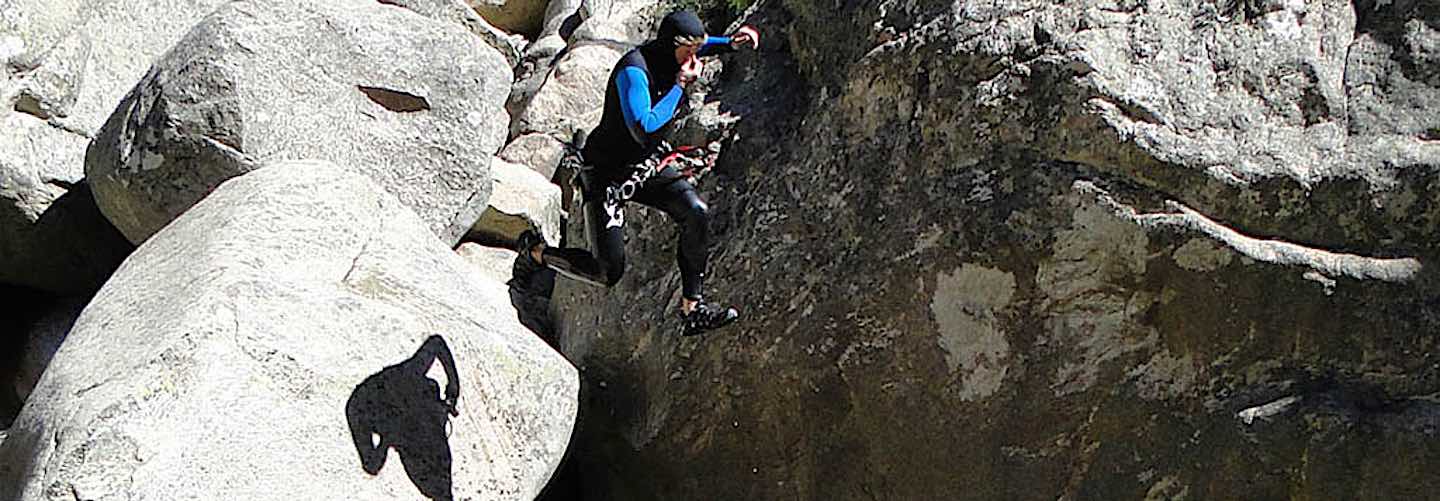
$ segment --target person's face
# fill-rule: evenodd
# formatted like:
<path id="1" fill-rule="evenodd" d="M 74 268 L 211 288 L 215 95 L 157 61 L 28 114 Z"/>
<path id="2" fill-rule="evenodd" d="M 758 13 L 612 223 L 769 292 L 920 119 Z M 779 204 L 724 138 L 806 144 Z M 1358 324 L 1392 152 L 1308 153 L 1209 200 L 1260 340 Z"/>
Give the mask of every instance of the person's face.
<path id="1" fill-rule="evenodd" d="M 685 45 L 680 45 L 676 47 L 675 54 L 677 63 L 683 64 L 692 57 L 694 57 L 698 52 L 702 45 L 700 42 L 695 44 Z"/>

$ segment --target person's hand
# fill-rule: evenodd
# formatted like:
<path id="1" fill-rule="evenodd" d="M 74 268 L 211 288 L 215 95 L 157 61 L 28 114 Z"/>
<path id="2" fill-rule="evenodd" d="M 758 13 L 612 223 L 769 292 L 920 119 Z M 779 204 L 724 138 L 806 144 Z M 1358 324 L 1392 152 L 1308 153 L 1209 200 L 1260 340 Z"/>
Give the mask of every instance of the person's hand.
<path id="1" fill-rule="evenodd" d="M 730 43 L 733 48 L 737 49 L 741 48 L 748 43 L 752 49 L 758 49 L 760 37 L 759 33 L 752 26 L 746 25 L 739 28 L 735 33 L 731 35 L 731 39 Z"/>
<path id="2" fill-rule="evenodd" d="M 703 69 L 703 65 L 697 57 L 692 56 L 681 65 L 681 68 L 676 77 L 676 81 L 683 87 L 687 87 L 699 77 Z"/>

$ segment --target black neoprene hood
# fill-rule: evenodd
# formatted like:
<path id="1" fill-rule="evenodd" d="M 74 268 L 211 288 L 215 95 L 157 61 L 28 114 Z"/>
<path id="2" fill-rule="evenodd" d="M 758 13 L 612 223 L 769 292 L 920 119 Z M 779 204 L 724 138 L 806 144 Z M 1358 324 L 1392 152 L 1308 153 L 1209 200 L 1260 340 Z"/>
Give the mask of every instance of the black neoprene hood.
<path id="1" fill-rule="evenodd" d="M 662 21 L 657 31 L 656 41 L 668 41 L 677 46 L 681 37 L 693 39 L 698 37 L 701 43 L 706 35 L 703 23 L 695 13 L 686 10 L 669 13 Z"/>
<path id="2" fill-rule="evenodd" d="M 672 75 L 679 71 L 679 63 L 675 61 L 674 52 L 680 40 L 698 38 L 702 43 L 706 35 L 703 23 L 695 13 L 687 10 L 671 12 L 661 21 L 655 38 L 641 47 L 651 71 L 651 75 Z"/>

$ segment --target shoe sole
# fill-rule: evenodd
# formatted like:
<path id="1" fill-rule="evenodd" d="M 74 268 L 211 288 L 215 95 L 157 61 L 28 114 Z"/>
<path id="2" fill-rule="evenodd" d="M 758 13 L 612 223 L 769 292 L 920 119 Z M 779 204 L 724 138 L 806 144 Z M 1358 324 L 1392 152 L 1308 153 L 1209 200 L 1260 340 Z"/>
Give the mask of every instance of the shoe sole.
<path id="1" fill-rule="evenodd" d="M 691 337 L 700 335 L 722 329 L 730 325 L 737 323 L 740 317 L 738 316 L 715 327 L 690 329 L 682 327 L 682 337 Z"/>

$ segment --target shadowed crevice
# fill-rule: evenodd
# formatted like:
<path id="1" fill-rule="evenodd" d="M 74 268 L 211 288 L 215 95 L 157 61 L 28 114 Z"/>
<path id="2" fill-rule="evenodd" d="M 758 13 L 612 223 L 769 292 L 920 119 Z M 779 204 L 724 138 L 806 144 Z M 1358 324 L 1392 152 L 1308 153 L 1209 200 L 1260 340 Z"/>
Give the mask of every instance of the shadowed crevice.
<path id="1" fill-rule="evenodd" d="M 14 106 L 14 111 L 21 113 L 28 114 L 43 120 L 49 120 L 52 116 L 38 98 L 27 93 L 23 93 L 17 97 Z"/>
<path id="2" fill-rule="evenodd" d="M 423 97 L 400 91 L 375 87 L 357 86 L 370 100 L 391 111 L 398 112 L 417 112 L 431 109 L 429 102 Z"/>

